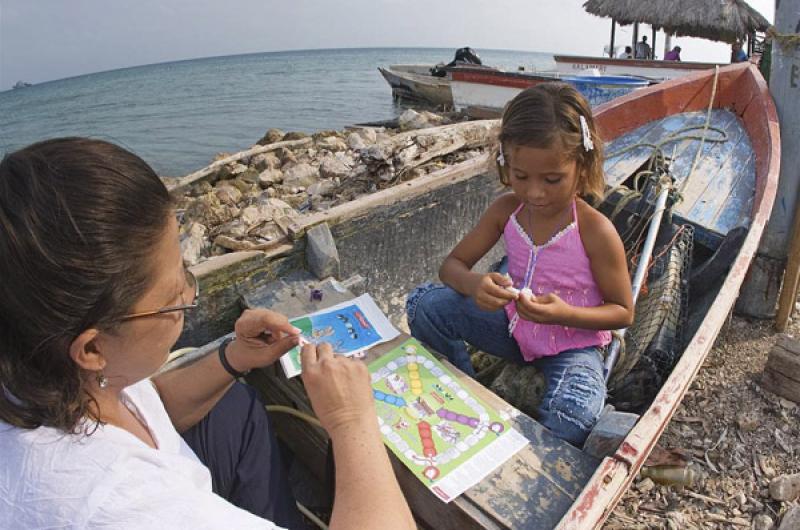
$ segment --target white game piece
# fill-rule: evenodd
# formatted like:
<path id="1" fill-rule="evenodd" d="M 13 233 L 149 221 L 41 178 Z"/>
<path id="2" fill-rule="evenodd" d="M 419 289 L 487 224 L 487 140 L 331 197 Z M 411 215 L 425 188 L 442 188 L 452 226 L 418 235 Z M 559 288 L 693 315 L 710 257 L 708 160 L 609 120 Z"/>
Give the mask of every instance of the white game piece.
<path id="1" fill-rule="evenodd" d="M 512 286 L 509 286 L 505 287 L 505 289 L 515 296 L 519 296 L 520 292 L 519 290 Z"/>
<path id="2" fill-rule="evenodd" d="M 523 288 L 520 292 L 520 294 L 525 296 L 532 297 L 533 295 L 532 291 L 530 288 L 526 287 L 527 288 Z"/>

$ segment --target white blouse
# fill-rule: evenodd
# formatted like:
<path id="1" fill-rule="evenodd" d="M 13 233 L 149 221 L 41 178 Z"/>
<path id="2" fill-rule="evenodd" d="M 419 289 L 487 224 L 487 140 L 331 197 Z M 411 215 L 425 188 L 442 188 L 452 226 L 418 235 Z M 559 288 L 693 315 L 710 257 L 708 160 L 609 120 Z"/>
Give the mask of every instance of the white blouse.
<path id="1" fill-rule="evenodd" d="M 0 528 L 99 528 L 132 529 L 188 528 L 195 529 L 233 528 L 242 529 L 275 529 L 273 524 L 233 505 L 212 492 L 210 473 L 176 431 L 169 418 L 157 392 L 150 380 L 144 380 L 124 390 L 126 403 L 148 428 L 159 449 L 153 449 L 129 432 L 112 425 L 102 425 L 90 436 L 69 435 L 53 428 L 22 429 L 0 422 Z"/>

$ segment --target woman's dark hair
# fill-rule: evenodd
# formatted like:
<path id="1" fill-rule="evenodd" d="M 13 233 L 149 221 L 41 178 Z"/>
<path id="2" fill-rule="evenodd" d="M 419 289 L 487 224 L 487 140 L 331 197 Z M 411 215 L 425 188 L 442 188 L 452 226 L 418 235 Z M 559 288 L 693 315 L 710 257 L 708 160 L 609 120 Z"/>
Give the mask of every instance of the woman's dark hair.
<path id="1" fill-rule="evenodd" d="M 501 122 L 498 147 L 507 159 L 511 147 L 520 146 L 539 148 L 561 147 L 566 157 L 577 162 L 579 170 L 578 194 L 586 198 L 602 196 L 604 190 L 603 143 L 597 132 L 590 106 L 584 97 L 571 85 L 561 82 L 545 82 L 522 91 L 506 105 Z M 584 145 L 581 117 L 585 119 L 594 148 L 587 151 Z M 509 181 L 506 166 L 497 163 L 501 182 L 508 187 Z"/>
<path id="2" fill-rule="evenodd" d="M 148 289 L 153 267 L 152 249 L 163 237 L 174 204 L 157 174 L 142 159 L 120 147 L 104 141 L 82 138 L 61 138 L 40 142 L 6 155 L 0 163 L 0 386 L 0 420 L 22 428 L 48 426 L 75 433 L 81 419 L 87 415 L 91 398 L 84 388 L 86 376 L 69 355 L 69 346 L 78 335 L 89 328 L 112 329 L 116 323 Z"/>

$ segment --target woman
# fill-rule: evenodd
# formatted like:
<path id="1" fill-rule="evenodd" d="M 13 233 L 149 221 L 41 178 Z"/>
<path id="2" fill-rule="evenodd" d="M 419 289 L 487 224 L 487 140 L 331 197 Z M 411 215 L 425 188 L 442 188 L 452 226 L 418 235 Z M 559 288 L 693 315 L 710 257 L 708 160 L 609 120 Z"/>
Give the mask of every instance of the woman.
<path id="1" fill-rule="evenodd" d="M 282 315 L 266 310 L 246 311 L 235 324 L 236 337 L 216 354 L 170 372 L 155 376 L 181 332 L 184 311 L 197 305 L 197 283 L 182 264 L 174 208 L 166 189 L 151 168 L 138 157 L 110 143 L 91 139 L 70 138 L 45 141 L 7 155 L 0 164 L 0 452 L 0 527 L 119 528 L 267 528 L 300 525 L 274 436 L 255 392 L 235 381 L 235 375 L 271 364 L 299 341 L 298 331 Z M 331 528 L 412 527 L 413 521 L 394 477 L 377 429 L 366 367 L 360 362 L 334 357 L 328 346 L 303 347 L 304 381 L 316 413 L 333 440 L 337 482 Z"/>

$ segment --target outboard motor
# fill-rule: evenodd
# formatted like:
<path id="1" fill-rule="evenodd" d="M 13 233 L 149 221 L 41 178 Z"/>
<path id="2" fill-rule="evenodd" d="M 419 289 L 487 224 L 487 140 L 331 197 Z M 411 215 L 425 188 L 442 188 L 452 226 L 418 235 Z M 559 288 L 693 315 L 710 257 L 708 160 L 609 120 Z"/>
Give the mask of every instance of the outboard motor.
<path id="1" fill-rule="evenodd" d="M 464 47 L 456 50 L 454 61 L 447 66 L 454 66 L 460 63 L 482 65 L 482 61 L 476 52 L 469 47 Z"/>
<path id="2" fill-rule="evenodd" d="M 447 68 L 462 65 L 483 65 L 478 53 L 469 47 L 464 47 L 456 50 L 454 60 L 446 65 L 435 65 L 430 71 L 432 76 L 441 77 L 445 77 L 446 75 Z"/>

